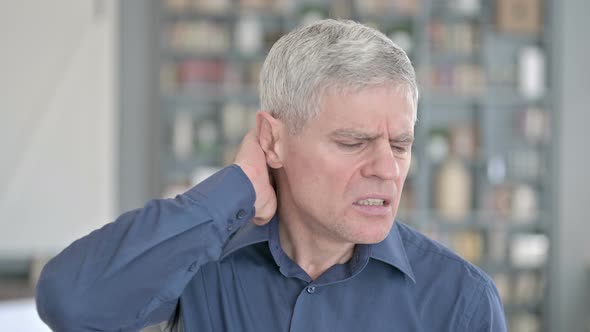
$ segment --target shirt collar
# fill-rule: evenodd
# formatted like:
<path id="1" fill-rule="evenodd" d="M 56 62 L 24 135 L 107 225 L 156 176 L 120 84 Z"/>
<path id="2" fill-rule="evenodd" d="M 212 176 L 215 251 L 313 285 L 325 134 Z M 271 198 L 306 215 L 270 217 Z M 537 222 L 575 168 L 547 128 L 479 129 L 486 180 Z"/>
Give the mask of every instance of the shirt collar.
<path id="1" fill-rule="evenodd" d="M 415 277 L 407 256 L 403 241 L 400 235 L 398 221 L 395 221 L 391 231 L 388 235 L 382 242 L 372 245 L 370 257 L 388 264 L 398 269 L 410 278 L 415 284 L 416 282 Z"/>
<path id="2" fill-rule="evenodd" d="M 387 237 L 382 242 L 369 246 L 370 257 L 388 264 L 396 268 L 409 277 L 415 283 L 415 277 L 407 256 L 403 242 L 400 235 L 398 223 L 396 221 Z M 262 226 L 255 225 L 254 223 L 250 222 L 241 227 L 226 244 L 222 251 L 220 261 L 240 249 L 254 244 L 265 242 L 269 242 L 271 238 L 272 225 L 278 223 L 278 218 L 276 214 L 270 222 Z"/>

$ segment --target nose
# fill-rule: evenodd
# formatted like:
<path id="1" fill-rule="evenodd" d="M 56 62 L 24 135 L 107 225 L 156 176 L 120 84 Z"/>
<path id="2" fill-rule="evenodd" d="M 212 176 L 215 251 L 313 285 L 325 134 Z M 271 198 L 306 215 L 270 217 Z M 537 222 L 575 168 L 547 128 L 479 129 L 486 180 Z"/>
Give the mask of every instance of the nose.
<path id="1" fill-rule="evenodd" d="M 374 176 L 384 180 L 392 180 L 400 176 L 400 169 L 399 160 L 395 156 L 388 141 L 383 142 L 375 142 L 376 146 L 363 168 L 361 170 L 361 174 L 365 177 L 370 177 Z"/>

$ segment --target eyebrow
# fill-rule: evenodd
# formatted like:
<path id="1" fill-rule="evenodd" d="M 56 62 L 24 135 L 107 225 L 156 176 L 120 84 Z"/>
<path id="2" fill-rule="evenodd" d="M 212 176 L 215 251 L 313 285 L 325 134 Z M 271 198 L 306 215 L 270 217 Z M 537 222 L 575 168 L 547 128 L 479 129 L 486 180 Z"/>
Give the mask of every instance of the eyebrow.
<path id="1" fill-rule="evenodd" d="M 361 140 L 366 141 L 372 141 L 382 136 L 382 134 L 373 134 L 360 131 L 355 129 L 345 128 L 333 131 L 329 136 L 333 138 L 345 138 Z M 389 140 L 390 142 L 401 143 L 412 143 L 414 140 L 414 135 L 407 133 L 403 133 Z"/>

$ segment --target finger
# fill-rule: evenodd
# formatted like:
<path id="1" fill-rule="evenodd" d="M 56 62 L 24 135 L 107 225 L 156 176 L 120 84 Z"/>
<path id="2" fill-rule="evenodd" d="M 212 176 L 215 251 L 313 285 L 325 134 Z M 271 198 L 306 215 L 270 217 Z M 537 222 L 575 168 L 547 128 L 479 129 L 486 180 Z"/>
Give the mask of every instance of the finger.
<path id="1" fill-rule="evenodd" d="M 267 165 L 267 170 L 269 178 L 269 181 L 271 185 L 275 190 L 276 188 L 276 183 L 274 174 L 274 170 Z"/>

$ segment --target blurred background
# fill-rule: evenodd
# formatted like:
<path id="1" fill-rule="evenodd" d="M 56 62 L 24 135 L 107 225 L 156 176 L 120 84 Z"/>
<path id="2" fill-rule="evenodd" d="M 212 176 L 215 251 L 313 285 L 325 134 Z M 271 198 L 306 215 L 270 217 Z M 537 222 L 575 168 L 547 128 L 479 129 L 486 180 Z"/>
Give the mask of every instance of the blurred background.
<path id="1" fill-rule="evenodd" d="M 258 107 L 257 81 L 266 53 L 280 36 L 296 27 L 325 17 L 350 18 L 378 28 L 406 50 L 416 67 L 421 92 L 412 167 L 404 192 L 399 219 L 448 246 L 489 273 L 495 280 L 503 300 L 510 331 L 590 331 L 590 225 L 585 207 L 590 203 L 588 138 L 590 88 L 589 0 L 298 0 L 75 0 L 53 2 L 24 0 L 0 3 L 0 151 L 0 329 L 14 331 L 48 331 L 38 319 L 32 298 L 37 276 L 44 263 L 77 238 L 154 197 L 170 197 L 190 187 L 219 168 L 230 163 L 243 134 L 251 127 Z"/>

